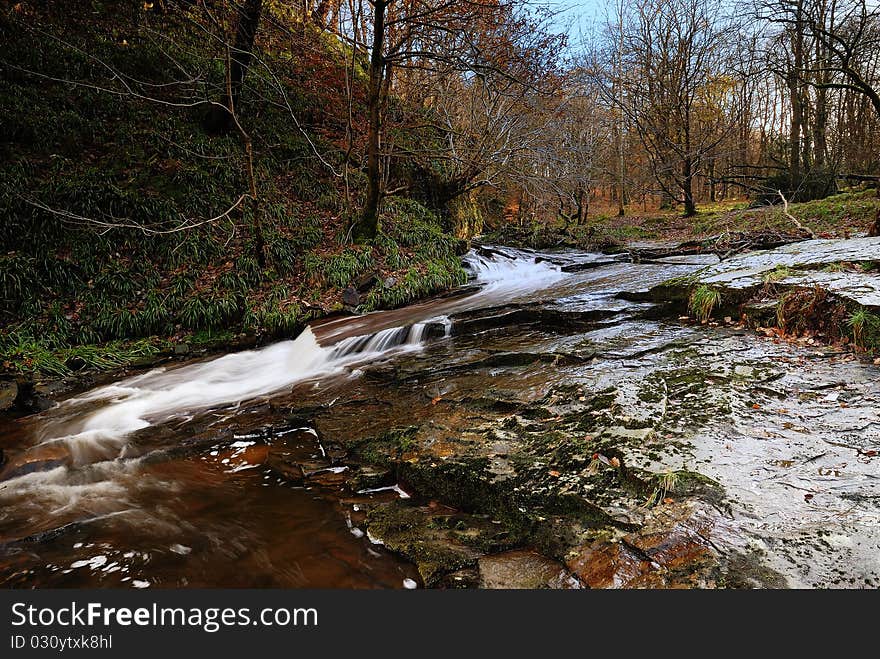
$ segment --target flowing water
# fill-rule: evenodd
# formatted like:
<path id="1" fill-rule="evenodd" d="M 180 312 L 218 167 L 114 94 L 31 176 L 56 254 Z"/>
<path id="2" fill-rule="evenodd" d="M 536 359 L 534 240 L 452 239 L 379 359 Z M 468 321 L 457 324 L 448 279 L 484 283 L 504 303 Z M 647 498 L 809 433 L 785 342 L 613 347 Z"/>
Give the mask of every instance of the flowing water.
<path id="1" fill-rule="evenodd" d="M 695 270 L 699 262 L 630 263 L 602 255 L 579 253 L 540 254 L 503 248 L 483 248 L 465 257 L 473 281 L 453 294 L 398 310 L 318 322 L 295 338 L 256 350 L 144 372 L 69 398 L 43 414 L 0 424 L 0 444 L 7 461 L 0 474 L 0 584 L 13 587 L 181 586 L 318 587 L 412 587 L 422 582 L 414 565 L 387 550 L 364 531 L 365 512 L 377 503 L 408 498 L 406 482 L 359 487 L 350 482 L 345 449 L 352 439 L 411 424 L 421 428 L 432 451 L 504 415 L 496 409 L 536 404 L 551 392 L 574 386 L 586 392 L 611 392 L 630 418 L 646 418 L 652 432 L 628 448 L 641 467 L 656 471 L 684 467 L 716 479 L 726 489 L 729 535 L 716 541 L 725 550 L 754 551 L 791 586 L 880 585 L 880 488 L 877 368 L 801 347 L 775 344 L 745 332 L 684 326 L 647 303 L 625 301 L 654 283 Z"/>

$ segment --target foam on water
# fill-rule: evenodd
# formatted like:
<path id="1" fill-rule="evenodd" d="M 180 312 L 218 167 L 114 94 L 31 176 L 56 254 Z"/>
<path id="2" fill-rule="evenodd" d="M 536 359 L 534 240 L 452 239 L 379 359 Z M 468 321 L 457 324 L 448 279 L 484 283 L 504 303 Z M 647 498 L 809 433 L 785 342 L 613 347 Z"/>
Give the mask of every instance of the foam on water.
<path id="1" fill-rule="evenodd" d="M 283 341 L 261 349 L 229 354 L 216 359 L 172 369 L 158 369 L 99 388 L 63 403 L 57 414 L 50 413 L 38 436 L 38 444 L 31 453 L 53 449 L 52 458 L 58 457 L 68 465 L 80 466 L 124 457 L 128 436 L 139 430 L 174 419 L 187 419 L 197 412 L 219 406 L 233 404 L 286 389 L 300 382 L 336 375 L 392 353 L 419 350 L 429 337 L 450 333 L 452 323 L 445 314 L 369 333 L 346 337 L 328 346 L 320 345 L 311 328 L 306 328 L 295 340 Z M 519 293 L 547 288 L 563 276 L 558 266 L 522 251 L 493 249 L 482 253 L 472 252 L 465 257 L 465 265 L 474 272 L 481 289 L 469 298 L 453 303 L 456 308 L 468 308 L 513 299 Z M 34 474 L 21 474 L 15 480 L 39 478 Z M 6 471 L 6 479 L 13 475 L 11 464 Z M 60 474 L 52 473 L 47 480 L 56 480 Z"/>
<path id="2" fill-rule="evenodd" d="M 483 285 L 477 296 L 484 297 L 510 298 L 522 293 L 545 289 L 566 276 L 559 266 L 545 259 L 536 258 L 535 254 L 510 248 L 492 248 L 491 251 L 482 253 L 475 251 L 468 253 L 464 258 L 465 265 L 475 273 L 476 282 Z"/>

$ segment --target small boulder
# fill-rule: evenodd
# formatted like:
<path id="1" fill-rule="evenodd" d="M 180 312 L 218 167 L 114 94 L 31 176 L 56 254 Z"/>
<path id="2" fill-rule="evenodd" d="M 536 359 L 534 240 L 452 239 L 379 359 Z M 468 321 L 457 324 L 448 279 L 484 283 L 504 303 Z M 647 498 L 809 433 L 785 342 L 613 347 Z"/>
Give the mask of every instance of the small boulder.
<path id="1" fill-rule="evenodd" d="M 379 280 L 375 273 L 366 273 L 357 278 L 354 284 L 354 288 L 361 294 L 365 293 L 371 289 Z"/>
<path id="2" fill-rule="evenodd" d="M 360 295 L 357 290 L 353 286 L 349 286 L 343 291 L 342 296 L 343 303 L 348 306 L 352 307 L 356 307 L 360 302 Z"/>

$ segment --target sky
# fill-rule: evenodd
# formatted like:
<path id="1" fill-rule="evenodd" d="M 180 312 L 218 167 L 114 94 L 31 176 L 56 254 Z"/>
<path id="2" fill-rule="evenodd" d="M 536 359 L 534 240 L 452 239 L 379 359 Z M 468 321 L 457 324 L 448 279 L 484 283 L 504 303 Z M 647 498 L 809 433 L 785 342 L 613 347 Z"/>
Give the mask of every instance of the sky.
<path id="1" fill-rule="evenodd" d="M 610 4 L 607 0 L 533 0 L 537 3 L 547 5 L 555 10 L 560 12 L 555 21 L 559 29 L 567 31 L 570 38 L 570 46 L 577 44 L 581 39 L 581 34 L 590 32 L 597 23 L 604 23 L 606 8 Z"/>

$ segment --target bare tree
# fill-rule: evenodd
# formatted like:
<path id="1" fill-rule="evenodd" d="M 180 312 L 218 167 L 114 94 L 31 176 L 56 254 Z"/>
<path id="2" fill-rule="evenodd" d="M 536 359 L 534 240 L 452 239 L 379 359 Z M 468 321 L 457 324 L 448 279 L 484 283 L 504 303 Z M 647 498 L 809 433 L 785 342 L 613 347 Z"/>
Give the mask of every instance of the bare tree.
<path id="1" fill-rule="evenodd" d="M 536 34 L 522 28 L 537 25 L 523 17 L 521 2 L 502 0 L 370 0 L 371 17 L 368 45 L 358 42 L 358 29 L 352 29 L 349 35 L 356 47 L 363 47 L 369 54 L 367 153 L 366 157 L 367 193 L 363 211 L 352 232 L 357 239 L 365 239 L 377 235 L 382 199 L 388 193 L 384 186 L 382 161 L 383 155 L 384 123 L 390 101 L 394 94 L 396 72 L 413 70 L 431 74 L 442 83 L 432 82 L 433 89 L 443 89 L 445 79 L 457 78 L 464 83 L 456 88 L 464 93 L 460 98 L 495 106 L 483 116 L 488 122 L 505 113 L 502 107 L 509 107 L 510 83 L 529 84 L 523 78 L 525 62 L 541 52 L 541 47 L 531 51 L 518 46 L 517 39 Z M 474 151 L 492 152 L 490 142 L 486 142 L 466 156 L 453 155 L 449 162 L 455 162 L 459 172 L 447 181 L 446 189 L 439 196 L 451 199 L 469 189 L 474 179 L 486 173 L 474 155 Z M 457 135 L 454 116 L 448 112 L 441 120 L 447 123 L 447 137 Z M 484 120 L 482 127 L 492 129 Z M 456 85 L 448 84 L 445 89 L 451 89 Z"/>
<path id="2" fill-rule="evenodd" d="M 696 214 L 694 182 L 710 154 L 736 125 L 739 109 L 736 105 L 736 96 L 724 83 L 725 72 L 731 71 L 730 59 L 736 32 L 731 22 L 724 17 L 720 3 L 714 0 L 635 0 L 624 15 L 624 23 L 619 26 L 622 64 L 618 71 L 604 65 L 611 59 L 604 50 L 594 57 L 593 70 L 608 100 L 623 111 L 636 128 L 661 192 L 682 205 L 686 216 Z"/>

